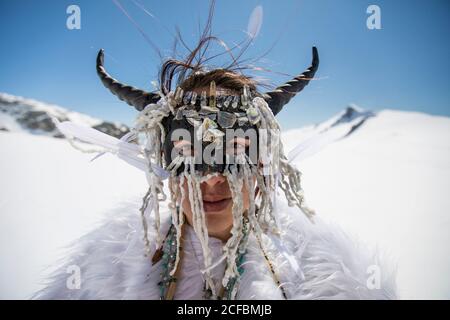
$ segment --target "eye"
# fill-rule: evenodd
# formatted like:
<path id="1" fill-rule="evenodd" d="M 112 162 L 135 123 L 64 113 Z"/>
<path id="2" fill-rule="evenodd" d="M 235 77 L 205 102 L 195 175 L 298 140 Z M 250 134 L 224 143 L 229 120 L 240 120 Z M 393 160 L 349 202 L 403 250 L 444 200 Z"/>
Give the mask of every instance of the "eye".
<path id="1" fill-rule="evenodd" d="M 175 141 L 174 144 L 174 148 L 177 152 L 179 155 L 186 156 L 192 156 L 194 153 L 193 147 L 190 142 L 189 142 L 185 140 L 181 140 L 179 141 Z"/>
<path id="2" fill-rule="evenodd" d="M 227 144 L 227 153 L 229 154 L 233 154 L 235 155 L 243 153 L 249 148 L 250 140 L 243 138 L 233 138 L 235 139 L 229 141 Z"/>

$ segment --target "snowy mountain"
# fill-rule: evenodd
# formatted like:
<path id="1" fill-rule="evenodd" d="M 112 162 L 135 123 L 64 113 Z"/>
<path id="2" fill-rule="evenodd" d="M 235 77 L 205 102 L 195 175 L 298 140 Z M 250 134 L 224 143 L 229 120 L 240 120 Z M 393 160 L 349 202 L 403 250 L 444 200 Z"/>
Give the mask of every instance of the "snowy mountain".
<path id="1" fill-rule="evenodd" d="M 354 133 L 369 119 L 375 116 L 374 112 L 364 110 L 353 104 L 351 104 L 345 109 L 329 119 L 321 123 L 287 131 L 283 135 L 283 143 L 286 151 L 290 151 L 287 155 L 292 162 L 298 162 L 315 154 L 331 143 L 347 137 Z"/>
<path id="2" fill-rule="evenodd" d="M 398 284 L 400 297 L 417 299 L 450 298 L 450 256 L 449 252 L 450 200 L 447 193 L 450 187 L 450 118 L 433 116 L 421 113 L 386 110 L 376 113 L 364 111 L 354 106 L 350 106 L 334 117 L 320 124 L 284 132 L 282 138 L 286 151 L 295 150 L 300 141 L 307 146 L 310 140 L 317 147 L 304 150 L 295 158 L 296 152 L 291 152 L 293 161 L 301 171 L 307 204 L 314 209 L 323 220 L 337 224 L 361 241 L 379 245 L 398 266 Z M 52 263 L 65 252 L 63 246 L 94 227 L 119 201 L 142 198 L 146 190 L 146 180 L 142 172 L 110 154 L 91 162 L 92 155 L 76 151 L 64 140 L 42 135 L 29 134 L 33 130 L 9 130 L 14 132 L 0 132 L 2 155 L 0 162 L 0 298 L 26 298 L 42 286 L 42 280 Z"/>
<path id="3" fill-rule="evenodd" d="M 316 126 L 322 132 L 323 132 L 339 125 L 348 123 L 352 123 L 352 128 L 351 133 L 355 130 L 365 122 L 369 118 L 375 116 L 375 113 L 371 111 L 367 111 L 362 109 L 355 104 L 351 104 L 345 109 L 339 113 L 335 116 L 324 122 Z"/>
<path id="4" fill-rule="evenodd" d="M 303 185 L 307 202 L 324 219 L 339 225 L 365 242 L 377 244 L 384 249 L 398 266 L 398 275 L 397 279 L 400 297 L 416 299 L 450 299 L 450 232 L 450 200 L 447 193 L 450 188 L 450 118 L 427 115 L 423 113 L 383 110 L 368 119 L 348 136 L 337 140 L 302 161 L 294 161 L 303 173 Z M 296 145 L 293 141 L 295 130 L 285 133 L 285 146 Z M 346 130 L 350 130 L 351 124 L 347 123 Z"/>
<path id="5" fill-rule="evenodd" d="M 351 104 L 340 112 L 326 121 L 316 124 L 297 129 L 289 130 L 285 135 L 294 137 L 296 136 L 303 141 L 313 136 L 326 133 L 337 128 L 346 128 L 346 134 L 341 137 L 342 138 L 351 134 L 364 124 L 366 120 L 376 115 L 371 111 L 364 110 L 354 104 Z"/>
<path id="6" fill-rule="evenodd" d="M 110 135 L 120 138 L 130 130 L 123 124 L 104 121 L 79 113 L 70 111 L 59 106 L 48 104 L 34 100 L 2 93 L 0 93 L 0 131 L 15 132 L 20 132 L 24 131 L 32 134 L 52 136 L 58 138 L 64 137 L 57 129 L 50 117 L 55 117 L 61 121 L 69 120 L 79 124 L 87 125 Z"/>

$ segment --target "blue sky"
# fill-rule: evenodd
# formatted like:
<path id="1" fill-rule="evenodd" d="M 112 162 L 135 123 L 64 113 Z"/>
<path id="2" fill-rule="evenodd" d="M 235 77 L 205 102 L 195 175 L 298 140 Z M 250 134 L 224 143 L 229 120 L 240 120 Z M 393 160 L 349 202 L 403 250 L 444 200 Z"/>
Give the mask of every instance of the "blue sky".
<path id="1" fill-rule="evenodd" d="M 420 1 L 416 0 L 376 1 L 294 0 L 285 1 L 253 0 L 217 0 L 212 32 L 230 45 L 244 38 L 249 17 L 253 9 L 260 4 L 263 8 L 264 16 L 261 31 L 245 55 L 253 59 L 277 42 L 275 46 L 259 65 L 274 72 L 257 74 L 280 84 L 289 78 L 278 73 L 297 74 L 310 64 L 312 44 L 318 47 L 321 59 L 317 78 L 280 113 L 279 118 L 284 128 L 291 128 L 325 120 L 352 102 L 366 109 L 377 110 L 387 108 L 418 111 L 450 116 L 450 68 L 449 25 L 450 2 L 445 0 Z M 71 0 L 0 0 L 0 91 L 53 103 L 100 118 L 131 124 L 135 116 L 133 109 L 117 99 L 102 86 L 95 73 L 95 57 L 100 47 L 106 50 L 105 64 L 110 73 L 123 82 L 146 89 L 152 89 L 150 82 L 156 80 L 160 59 L 151 46 L 112 0 Z M 170 53 L 175 26 L 179 26 L 187 43 L 192 46 L 198 38 L 198 22 L 204 24 L 208 6 L 208 0 L 178 1 L 133 0 L 118 0 L 167 58 Z M 373 3 L 381 8 L 381 30 L 370 30 L 366 27 L 367 7 Z M 67 6 L 77 4 L 81 10 L 81 30 L 70 30 L 66 28 Z M 144 12 L 136 3 L 141 3 L 155 18 Z"/>

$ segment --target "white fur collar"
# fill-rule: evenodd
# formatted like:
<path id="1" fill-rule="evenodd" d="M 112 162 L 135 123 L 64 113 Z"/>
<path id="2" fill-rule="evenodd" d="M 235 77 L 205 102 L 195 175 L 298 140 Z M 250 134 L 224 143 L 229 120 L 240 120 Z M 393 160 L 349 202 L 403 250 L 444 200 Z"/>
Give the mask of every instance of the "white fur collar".
<path id="1" fill-rule="evenodd" d="M 279 203 L 278 218 L 283 233 L 280 240 L 264 237 L 263 245 L 275 268 L 280 281 L 289 299 L 396 299 L 394 273 L 381 263 L 378 253 L 371 251 L 348 238 L 339 228 L 330 226 L 316 218 L 315 224 L 311 224 L 298 209 Z M 158 283 L 160 281 L 161 261 L 152 266 L 150 258 L 144 256 L 141 222 L 139 214 L 140 200 L 123 203 L 112 212 L 102 225 L 78 240 L 62 265 L 56 269 L 45 288 L 36 294 L 34 298 L 43 299 L 160 299 Z M 245 258 L 244 269 L 237 292 L 237 299 L 284 299 L 274 280 L 258 244 L 254 237 L 250 237 L 248 252 Z M 202 284 L 197 281 L 199 274 L 194 267 L 184 270 L 184 277 L 177 290 L 176 298 L 191 299 L 201 298 L 201 291 Z M 79 289 L 68 289 L 66 283 L 71 274 L 67 273 L 70 265 L 79 266 L 81 273 L 81 285 Z M 371 275 L 370 270 L 375 270 L 380 276 L 378 289 L 367 285 Z M 162 226 L 162 232 L 167 232 L 170 219 L 168 214 L 163 216 L 166 222 Z M 154 232 L 149 232 L 150 242 L 156 238 Z M 192 254 L 189 266 L 195 266 Z M 216 272 L 220 273 L 223 267 L 219 266 Z"/>

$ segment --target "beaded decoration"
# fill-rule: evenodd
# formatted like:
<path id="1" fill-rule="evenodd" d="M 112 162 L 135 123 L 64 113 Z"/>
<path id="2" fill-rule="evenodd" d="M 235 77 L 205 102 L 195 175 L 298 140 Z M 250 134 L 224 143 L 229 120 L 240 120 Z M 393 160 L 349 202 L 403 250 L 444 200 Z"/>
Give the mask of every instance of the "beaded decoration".
<path id="1" fill-rule="evenodd" d="M 160 300 L 170 300 L 174 298 L 177 281 L 177 271 L 174 272 L 174 268 L 180 268 L 180 265 L 176 265 L 177 249 L 177 235 L 175 226 L 171 225 L 162 248 L 162 257 L 157 257 L 153 259 L 153 263 L 155 263 L 161 258 L 162 267 L 161 280 L 158 284 L 160 291 Z M 221 300 L 233 300 L 236 294 L 240 276 L 242 275 L 244 271 L 243 264 L 247 250 L 247 246 L 249 231 L 249 224 L 247 218 L 243 217 L 243 235 L 238 248 L 238 254 L 236 258 L 236 265 L 238 269 L 238 274 L 229 279 L 227 285 L 222 287 L 216 299 Z M 205 283 L 203 298 L 209 300 L 214 298 L 212 291 Z M 155 256 L 160 255 L 159 249 L 155 254 Z M 179 252 L 181 253 L 182 249 L 180 245 Z"/>

